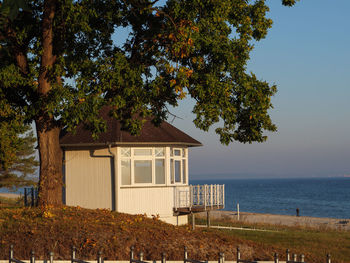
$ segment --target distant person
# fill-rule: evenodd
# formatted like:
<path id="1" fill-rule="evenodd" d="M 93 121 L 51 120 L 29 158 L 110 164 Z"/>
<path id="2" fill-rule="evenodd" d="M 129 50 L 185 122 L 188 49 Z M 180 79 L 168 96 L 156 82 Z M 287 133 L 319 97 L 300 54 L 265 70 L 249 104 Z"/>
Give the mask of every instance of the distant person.
<path id="1" fill-rule="evenodd" d="M 296 207 L 296 216 L 299 217 L 300 216 L 299 213 L 300 212 L 298 207 L 297 209 Z"/>

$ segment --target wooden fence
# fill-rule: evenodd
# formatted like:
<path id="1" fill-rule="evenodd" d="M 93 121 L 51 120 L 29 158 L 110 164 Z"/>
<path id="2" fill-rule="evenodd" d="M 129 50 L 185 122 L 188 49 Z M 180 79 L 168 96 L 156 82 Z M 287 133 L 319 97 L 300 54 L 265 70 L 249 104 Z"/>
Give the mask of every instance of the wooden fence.
<path id="1" fill-rule="evenodd" d="M 297 254 L 290 254 L 289 248 L 286 251 L 285 261 L 283 262 L 290 263 L 306 263 L 304 260 L 304 256 L 302 253 L 299 257 L 299 261 Z M 149 260 L 145 261 L 143 256 L 143 252 L 139 252 L 139 259 L 136 259 L 134 255 L 134 248 L 133 245 L 130 249 L 130 254 L 129 263 L 143 263 L 156 262 L 156 260 Z M 208 261 L 201 261 L 192 259 L 188 257 L 188 252 L 186 247 L 184 247 L 184 252 L 183 263 L 208 263 Z M 236 259 L 235 263 L 258 263 L 258 261 L 243 260 L 241 257 L 240 247 L 237 247 Z M 14 257 L 14 252 L 12 244 L 9 251 L 9 263 L 27 263 Z M 76 258 L 76 248 L 73 246 L 71 256 L 71 263 L 91 263 L 90 262 L 79 259 Z M 217 263 L 225 263 L 225 253 L 219 253 Z M 54 253 L 50 251 L 49 256 L 49 260 L 44 259 L 44 263 L 53 263 L 54 259 Z M 105 263 L 102 256 L 102 252 L 98 252 L 97 259 L 97 263 Z M 161 252 L 161 258 L 160 263 L 166 263 L 166 254 Z M 32 250 L 31 255 L 29 262 L 31 263 L 35 263 L 35 254 Z M 274 263 L 279 263 L 279 257 L 278 253 L 274 253 Z M 331 257 L 328 253 L 325 262 L 327 263 L 331 263 Z"/>
<path id="2" fill-rule="evenodd" d="M 36 187 L 27 187 L 25 188 L 24 189 L 24 198 L 23 196 L 24 206 L 27 207 L 32 207 L 37 206 L 38 196 L 38 188 Z"/>

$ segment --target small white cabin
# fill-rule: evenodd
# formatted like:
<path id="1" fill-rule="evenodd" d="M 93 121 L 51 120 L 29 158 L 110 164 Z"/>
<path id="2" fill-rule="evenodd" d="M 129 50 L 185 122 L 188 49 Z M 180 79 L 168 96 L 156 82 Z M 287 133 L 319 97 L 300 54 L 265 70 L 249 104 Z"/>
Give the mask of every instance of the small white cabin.
<path id="1" fill-rule="evenodd" d="M 158 128 L 148 121 L 143 127 L 140 136 L 132 136 L 127 132 L 120 130 L 120 122 L 109 116 L 109 108 L 102 108 L 101 115 L 107 122 L 107 132 L 101 134 L 97 140 L 93 140 L 90 132 L 84 129 L 83 125 L 79 126 L 74 134 L 62 132 L 60 142 L 64 155 L 63 168 L 64 174 L 63 202 L 67 205 L 89 208 L 104 208 L 131 214 L 147 214 L 147 216 L 159 216 L 161 220 L 173 224 L 187 224 L 187 214 L 212 209 L 221 209 L 224 205 L 224 185 L 209 185 L 189 186 L 188 157 L 190 147 L 201 146 L 201 143 L 164 121 Z"/>

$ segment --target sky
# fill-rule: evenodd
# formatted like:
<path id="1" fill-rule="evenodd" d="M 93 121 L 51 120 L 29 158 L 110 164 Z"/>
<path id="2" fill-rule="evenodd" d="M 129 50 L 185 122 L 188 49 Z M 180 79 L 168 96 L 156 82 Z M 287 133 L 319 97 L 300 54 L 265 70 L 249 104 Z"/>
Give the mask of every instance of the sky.
<path id="1" fill-rule="evenodd" d="M 349 32 L 350 22 L 350 0 L 301 0 L 293 8 L 283 7 L 280 0 L 266 1 L 270 7 L 269 17 L 275 22 L 266 38 L 256 44 L 247 68 L 261 79 L 277 85 L 278 91 L 272 100 L 274 107 L 270 112 L 273 122 L 279 127 L 276 133 L 267 133 L 268 141 L 264 143 L 243 144 L 235 142 L 227 146 L 221 145 L 218 137 L 212 129 L 207 133 L 196 128 L 192 122 L 195 116 L 191 113 L 194 102 L 186 98 L 171 112 L 182 118 L 174 120 L 172 124 L 203 143 L 203 147 L 191 148 L 189 155 L 189 167 L 191 179 L 225 178 L 276 178 L 303 177 L 333 177 L 350 175 L 350 36 Z"/>
<path id="2" fill-rule="evenodd" d="M 266 38 L 255 44 L 247 69 L 255 74 L 260 79 L 277 85 L 278 93 L 271 99 L 274 107 L 270 112 L 271 118 L 278 128 L 276 133 L 266 133 L 268 140 L 262 143 L 243 144 L 236 141 L 227 146 L 221 144 L 213 129 L 204 132 L 196 128 L 193 123 L 194 116 L 191 112 L 194 104 L 190 98 L 180 102 L 178 107 L 171 109 L 172 113 L 180 117 L 171 122 L 175 126 L 201 142 L 204 146 L 191 148 L 189 154 L 189 167 L 190 179 L 205 179 L 220 178 L 224 179 L 249 178 L 331 177 L 341 177 L 350 174 L 350 36 L 349 32 L 350 24 L 350 0 L 301 0 L 292 8 L 282 6 L 281 0 L 266 0 L 271 10 L 268 14 L 274 23 Z M 119 32 L 126 37 L 129 32 L 127 28 Z"/>

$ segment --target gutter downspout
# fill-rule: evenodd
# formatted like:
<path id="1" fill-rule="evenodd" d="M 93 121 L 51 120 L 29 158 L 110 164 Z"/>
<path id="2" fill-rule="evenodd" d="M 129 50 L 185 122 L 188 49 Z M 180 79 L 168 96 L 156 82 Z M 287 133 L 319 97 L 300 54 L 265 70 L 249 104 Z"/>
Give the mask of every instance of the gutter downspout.
<path id="1" fill-rule="evenodd" d="M 111 157 L 112 157 L 111 166 L 111 175 L 112 195 L 112 204 L 115 204 L 111 206 L 114 206 L 112 210 L 117 211 L 118 211 L 119 192 L 118 178 L 116 171 L 116 155 L 111 150 L 111 143 L 108 143 L 108 151 Z"/>

